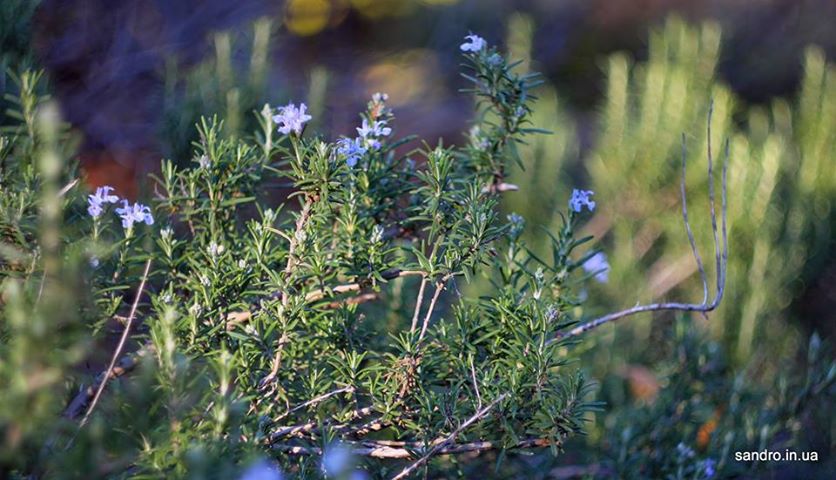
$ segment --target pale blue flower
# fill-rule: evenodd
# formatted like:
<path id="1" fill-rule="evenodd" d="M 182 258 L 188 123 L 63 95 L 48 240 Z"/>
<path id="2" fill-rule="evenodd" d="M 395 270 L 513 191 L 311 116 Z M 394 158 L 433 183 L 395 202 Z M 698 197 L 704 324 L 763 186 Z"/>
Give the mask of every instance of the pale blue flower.
<path id="1" fill-rule="evenodd" d="M 265 460 L 261 460 L 251 465 L 244 471 L 239 480 L 281 480 L 283 477 L 281 471 L 273 464 Z"/>
<path id="2" fill-rule="evenodd" d="M 387 126 L 387 122 L 383 120 L 372 121 L 370 124 L 367 119 L 363 119 L 361 127 L 357 127 L 356 129 L 363 143 L 366 148 L 376 150 L 381 147 L 381 143 L 377 138 L 387 136 L 391 134 L 391 128 Z"/>
<path id="3" fill-rule="evenodd" d="M 513 238 L 518 238 L 523 231 L 525 226 L 525 222 L 524 218 L 520 215 L 516 213 L 512 213 L 507 216 L 507 220 L 509 221 L 511 226 L 509 234 Z"/>
<path id="4" fill-rule="evenodd" d="M 122 220 L 122 225 L 124 229 L 129 230 L 133 227 L 134 223 L 144 223 L 148 225 L 153 225 L 154 221 L 150 208 L 137 202 L 132 205 L 131 206 L 127 200 L 123 200 L 124 206 L 115 210 Z"/>
<path id="5" fill-rule="evenodd" d="M 362 138 L 366 139 L 370 137 L 383 137 L 388 136 L 391 132 L 391 128 L 387 127 L 387 122 L 383 120 L 373 121 L 370 125 L 367 119 L 363 119 L 362 126 L 356 129 L 358 133 Z"/>
<path id="6" fill-rule="evenodd" d="M 703 469 L 703 473 L 706 478 L 713 478 L 716 473 L 716 461 L 710 458 L 704 460 L 702 465 Z"/>
<path id="7" fill-rule="evenodd" d="M 97 218 L 102 214 L 104 205 L 108 203 L 118 203 L 119 197 L 115 195 L 111 195 L 110 192 L 114 190 L 113 187 L 107 186 L 103 186 L 97 188 L 94 194 L 88 195 L 88 213 L 92 218 Z"/>
<path id="8" fill-rule="evenodd" d="M 348 447 L 340 443 L 335 442 L 327 447 L 322 458 L 321 468 L 324 474 L 328 477 L 339 477 L 348 473 L 352 466 L 353 462 L 352 454 Z"/>
<path id="9" fill-rule="evenodd" d="M 608 283 L 608 274 L 610 267 L 606 255 L 602 252 L 598 252 L 584 262 L 582 266 L 585 271 L 589 273 L 594 274 L 594 278 L 600 283 Z"/>
<path id="10" fill-rule="evenodd" d="M 461 51 L 466 52 L 472 52 L 476 53 L 484 49 L 487 44 L 485 40 L 481 37 L 473 34 L 468 34 L 470 35 L 465 36 L 466 41 L 460 45 Z"/>
<path id="11" fill-rule="evenodd" d="M 214 258 L 221 254 L 225 251 L 225 247 L 222 245 L 215 242 L 211 242 L 207 248 L 207 252 L 209 253 L 210 257 Z"/>
<path id="12" fill-rule="evenodd" d="M 675 447 L 680 456 L 684 458 L 692 458 L 695 454 L 693 450 L 682 442 L 681 442 Z"/>
<path id="13" fill-rule="evenodd" d="M 359 137 L 352 139 L 343 137 L 337 143 L 337 154 L 345 158 L 347 165 L 353 168 L 367 151 L 364 145 L 363 139 Z"/>
<path id="14" fill-rule="evenodd" d="M 585 205 L 589 211 L 594 211 L 596 204 L 596 202 L 590 199 L 590 196 L 594 194 L 594 192 L 590 190 L 584 190 L 574 189 L 569 204 L 570 209 L 575 212 L 580 213 Z"/>
<path id="15" fill-rule="evenodd" d="M 278 108 L 278 114 L 273 117 L 273 122 L 277 124 L 279 132 L 287 136 L 292 130 L 297 136 L 301 134 L 304 124 L 313 118 L 306 114 L 306 105 L 302 102 L 298 108 L 294 104 L 290 103 L 288 105 Z"/>

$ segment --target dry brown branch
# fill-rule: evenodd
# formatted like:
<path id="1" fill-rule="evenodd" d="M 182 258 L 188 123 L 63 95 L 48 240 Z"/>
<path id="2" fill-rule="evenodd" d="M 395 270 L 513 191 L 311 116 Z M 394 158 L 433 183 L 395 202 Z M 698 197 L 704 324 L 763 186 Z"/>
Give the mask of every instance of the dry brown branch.
<path id="1" fill-rule="evenodd" d="M 485 407 L 479 410 L 443 440 L 435 444 L 427 453 L 397 474 L 390 480 L 401 480 L 407 477 L 414 471 L 421 467 L 425 463 L 433 456 L 438 454 L 446 447 L 451 447 L 459 435 L 471 425 L 485 416 L 498 404 L 510 394 L 506 393 L 501 395 Z"/>
<path id="2" fill-rule="evenodd" d="M 64 418 L 74 419 L 81 415 L 95 394 L 101 384 L 107 377 L 107 380 L 118 378 L 132 371 L 141 361 L 145 357 L 149 355 L 153 352 L 153 345 L 149 342 L 144 345 L 134 353 L 123 356 L 111 370 L 109 376 L 105 370 L 97 376 L 93 384 L 80 390 L 66 408 L 63 413 Z"/>
<path id="3" fill-rule="evenodd" d="M 417 296 L 415 304 L 413 316 L 412 318 L 410 332 L 414 333 L 417 327 L 417 324 L 423 302 L 423 298 L 424 296 L 427 283 L 427 277 L 423 275 Z"/>
<path id="4" fill-rule="evenodd" d="M 519 191 L 520 187 L 514 184 L 503 182 L 498 183 L 493 183 L 482 188 L 482 193 L 500 193 L 514 191 Z"/>
<path id="5" fill-rule="evenodd" d="M 286 332 L 281 335 L 281 336 L 276 347 L 276 352 L 273 359 L 270 373 L 261 381 L 260 386 L 263 388 L 269 385 L 276 377 L 281 366 L 284 348 L 290 339 Z"/>
<path id="6" fill-rule="evenodd" d="M 376 441 L 364 441 L 355 444 L 351 451 L 352 455 L 383 459 L 415 459 L 415 453 L 425 448 L 426 444 L 419 442 L 396 442 L 380 440 Z M 504 448 L 501 444 L 488 441 L 476 441 L 472 442 L 447 444 L 435 451 L 434 455 L 449 455 L 473 452 L 482 452 Z M 315 447 L 281 444 L 271 446 L 276 450 L 292 455 L 314 455 L 319 456 L 323 453 L 321 448 Z M 551 440 L 543 438 L 522 439 L 516 444 L 504 447 L 508 449 L 543 448 L 555 444 Z"/>
<path id="7" fill-rule="evenodd" d="M 282 428 L 273 433 L 269 437 L 269 442 L 273 443 L 279 439 L 291 436 L 296 436 L 301 434 L 305 434 L 317 431 L 323 427 L 331 425 L 329 421 L 322 422 L 310 421 L 305 423 Z M 372 407 L 366 407 L 354 411 L 351 415 L 353 420 L 365 417 L 372 413 Z"/>
<path id="8" fill-rule="evenodd" d="M 424 337 L 428 328 L 429 323 L 436 304 L 439 297 L 444 288 L 444 281 L 435 283 L 434 292 L 429 304 L 428 309 L 424 318 L 420 334 L 418 340 L 419 344 Z"/>
<path id="9" fill-rule="evenodd" d="M 83 427 L 86 423 L 94 410 L 108 381 L 113 375 L 113 371 L 117 361 L 120 357 L 130 332 L 134 318 L 147 281 L 152 261 L 150 257 L 146 262 L 140 284 L 138 288 L 126 323 L 121 337 L 117 346 L 113 354 L 109 365 L 95 393 L 85 414 L 80 421 L 79 428 Z"/>
<path id="10" fill-rule="evenodd" d="M 285 418 L 291 414 L 299 410 L 309 406 L 317 404 L 335 395 L 342 393 L 349 392 L 353 392 L 354 388 L 350 386 L 347 386 L 316 397 L 290 409 L 286 412 L 275 419 L 274 418 L 274 422 L 277 422 Z"/>
<path id="11" fill-rule="evenodd" d="M 444 289 L 447 281 L 455 275 L 449 273 L 442 277 L 435 285 L 435 289 L 423 321 L 422 328 L 418 340 L 419 344 L 424 337 L 428 328 L 430 320 L 439 297 L 441 293 Z"/>
<path id="12" fill-rule="evenodd" d="M 707 275 L 698 249 L 693 234 L 688 217 L 687 203 L 685 186 L 686 156 L 683 147 L 682 162 L 681 198 L 683 218 L 691 249 L 694 256 L 703 286 L 704 296 L 702 303 L 696 304 L 672 302 L 641 305 L 608 314 L 581 324 L 564 333 L 558 335 L 554 340 L 559 340 L 580 335 L 588 331 L 616 320 L 645 312 L 658 311 L 683 311 L 707 313 L 718 307 L 724 295 L 728 260 L 727 191 L 727 177 L 729 158 L 729 146 L 726 142 L 724 163 L 722 171 L 721 210 L 721 225 L 722 245 L 718 231 L 714 183 L 713 158 L 710 139 L 711 135 L 711 116 L 712 110 L 710 107 L 708 125 L 708 168 L 710 213 L 713 237 L 716 269 L 716 280 L 715 295 L 709 304 L 708 299 L 709 292 Z"/>
<path id="13" fill-rule="evenodd" d="M 372 283 L 367 280 L 362 282 L 357 282 L 339 285 L 330 288 L 314 290 L 306 294 L 305 299 L 306 302 L 313 302 L 321 300 L 333 294 L 338 294 L 361 291 Z M 227 330 L 232 330 L 238 325 L 249 321 L 257 309 L 248 311 L 239 311 L 229 313 L 226 318 L 227 322 Z M 381 272 L 381 277 L 385 280 L 391 280 L 402 277 L 424 275 L 421 271 L 395 269 L 390 269 L 385 271 Z M 354 297 L 360 301 L 351 302 L 351 299 L 345 300 L 346 303 L 360 303 L 374 299 L 364 294 Z M 328 308 L 335 308 L 341 304 L 341 302 L 332 302 L 328 304 Z"/>
<path id="14" fill-rule="evenodd" d="M 345 299 L 332 301 L 325 305 L 325 309 L 336 309 L 341 307 L 345 305 L 356 305 L 376 300 L 381 296 L 377 293 L 372 293 L 366 293 L 346 298 Z"/>

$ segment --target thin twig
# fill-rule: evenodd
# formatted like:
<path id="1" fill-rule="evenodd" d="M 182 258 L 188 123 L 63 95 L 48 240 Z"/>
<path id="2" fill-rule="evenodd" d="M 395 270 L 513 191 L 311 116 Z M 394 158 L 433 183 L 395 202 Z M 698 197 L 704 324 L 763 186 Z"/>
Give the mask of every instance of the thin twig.
<path id="1" fill-rule="evenodd" d="M 325 309 L 336 309 L 341 307 L 345 305 L 356 305 L 376 300 L 381 296 L 377 293 L 372 292 L 370 293 L 365 293 L 343 299 L 339 300 L 332 301 L 325 305 Z"/>
<path id="2" fill-rule="evenodd" d="M 519 191 L 520 187 L 514 184 L 503 182 L 498 183 L 492 183 L 483 187 L 481 193 L 500 193 L 514 191 Z"/>
<path id="3" fill-rule="evenodd" d="M 481 419 L 501 401 L 508 397 L 507 392 L 498 397 L 487 406 L 479 410 L 472 416 L 462 424 L 445 439 L 435 445 L 423 456 L 409 466 L 405 468 L 390 480 L 401 480 L 407 477 L 414 471 L 421 467 L 425 463 L 433 456 L 439 453 L 443 449 L 448 446 L 466 429 L 472 424 Z"/>
<path id="4" fill-rule="evenodd" d="M 66 195 L 69 191 L 79 183 L 79 180 L 80 179 L 76 178 L 63 187 L 61 189 L 58 193 L 58 197 L 62 197 Z"/>
<path id="5" fill-rule="evenodd" d="M 715 263 L 716 273 L 718 277 L 718 288 L 723 277 L 722 268 L 722 262 L 720 248 L 720 244 L 718 239 L 717 218 L 715 210 L 715 182 L 713 172 L 713 160 L 711 132 L 711 120 L 713 113 L 713 100 L 709 103 L 707 133 L 707 140 L 708 178 L 709 183 L 708 185 L 711 223 L 714 245 Z M 723 195 L 725 200 L 725 177 L 723 180 Z M 728 156 L 726 156 L 726 163 L 728 160 Z"/>
<path id="6" fill-rule="evenodd" d="M 123 356 L 116 365 L 110 372 L 104 371 L 99 374 L 93 384 L 80 390 L 66 408 L 63 413 L 64 418 L 75 419 L 84 412 L 85 408 L 94 396 L 100 385 L 107 379 L 114 379 L 122 376 L 133 370 L 140 363 L 140 359 L 150 354 L 153 350 L 153 344 L 148 342 L 134 353 Z"/>
<path id="7" fill-rule="evenodd" d="M 297 262 L 295 258 L 299 240 L 311 216 L 311 208 L 315 198 L 306 194 L 299 216 L 296 221 L 294 235 L 290 238 L 285 269 L 283 271 L 283 278 L 286 283 L 293 272 Z M 271 372 L 260 382 L 261 388 L 269 385 L 277 376 L 281 363 L 284 347 L 289 340 L 288 333 L 284 331 L 278 342 L 272 364 Z M 283 311 L 286 312 L 290 298 L 287 288 L 282 288 L 281 297 L 281 303 L 284 308 Z"/>
<path id="8" fill-rule="evenodd" d="M 682 167 L 680 187 L 682 210 L 682 214 L 690 246 L 695 259 L 702 283 L 703 287 L 704 295 L 702 303 L 705 304 L 708 300 L 708 286 L 707 277 L 701 256 L 697 247 L 695 238 L 688 218 L 686 186 L 686 173 L 687 153 L 684 132 L 682 135 Z"/>
<path id="9" fill-rule="evenodd" d="M 473 357 L 472 354 L 469 359 L 473 385 L 477 397 L 478 405 L 477 409 L 482 407 L 482 399 L 480 393 L 476 376 L 475 368 L 474 364 Z"/>
<path id="10" fill-rule="evenodd" d="M 288 343 L 290 339 L 287 332 L 283 332 L 279 340 L 276 348 L 276 352 L 273 358 L 270 373 L 260 382 L 260 386 L 263 388 L 270 384 L 277 376 L 281 365 L 284 347 Z"/>
<path id="11" fill-rule="evenodd" d="M 313 302 L 321 300 L 325 298 L 330 294 L 340 294 L 360 291 L 368 286 L 372 282 L 367 281 L 344 284 L 325 289 L 320 289 L 314 290 L 306 294 L 305 299 L 306 302 Z M 249 321 L 257 309 L 256 307 L 249 311 L 242 311 L 232 312 L 227 315 L 227 330 L 233 330 L 237 325 Z M 381 277 L 385 280 L 391 280 L 397 278 L 411 276 L 424 275 L 424 272 L 413 270 L 403 270 L 395 268 L 384 271 L 380 273 Z M 374 298 L 363 296 L 366 294 L 362 294 L 357 297 L 363 297 L 356 303 L 360 303 L 371 300 Z M 328 304 L 329 308 L 334 308 L 332 302 Z M 280 294 L 276 293 L 275 298 L 281 298 Z M 351 299 L 347 299 L 346 303 L 353 303 Z"/>
<path id="12" fill-rule="evenodd" d="M 299 240 L 311 216 L 311 209 L 314 199 L 311 195 L 306 195 L 300 214 L 296 221 L 294 234 L 289 243 L 286 266 L 284 270 L 284 279 L 288 279 L 296 265 L 296 250 L 298 247 Z M 287 307 L 289 300 L 288 290 L 284 288 L 281 295 L 282 305 Z"/>
<path id="13" fill-rule="evenodd" d="M 394 442 L 382 440 L 376 441 L 365 441 L 357 443 L 355 448 L 351 449 L 351 455 L 383 459 L 410 459 L 415 458 L 415 452 L 426 446 L 421 442 Z M 474 452 L 481 452 L 503 448 L 501 444 L 489 441 L 476 441 L 472 442 L 447 444 L 436 451 L 433 455 L 450 455 Z M 291 455 L 306 456 L 310 455 L 321 456 L 323 452 L 321 448 L 296 445 L 276 444 L 271 448 Z M 509 449 L 542 448 L 555 444 L 551 440 L 544 438 L 530 438 L 521 440 L 515 444 L 504 448 Z"/>
<path id="14" fill-rule="evenodd" d="M 302 434 L 310 433 L 331 424 L 329 421 L 322 422 L 321 424 L 316 421 L 310 421 L 305 423 L 282 428 L 273 433 L 269 437 L 269 442 L 272 443 L 282 438 Z M 365 417 L 371 414 L 373 410 L 371 407 L 365 407 L 351 412 L 352 421 L 354 420 Z"/>
<path id="15" fill-rule="evenodd" d="M 120 356 L 122 351 L 129 336 L 133 321 L 135 317 L 139 302 L 149 275 L 152 259 L 149 258 L 146 262 L 141 281 L 136 294 L 125 326 L 119 342 L 114 352 L 104 377 L 99 386 L 85 414 L 79 424 L 79 429 L 85 425 L 96 406 L 106 385 L 108 380 L 111 376 L 117 360 Z"/>
<path id="16" fill-rule="evenodd" d="M 417 324 L 423 302 L 423 298 L 424 296 L 427 283 L 427 277 L 423 275 L 420 285 L 415 304 L 414 311 L 411 324 L 410 333 L 414 333 L 417 327 Z"/>
<path id="17" fill-rule="evenodd" d="M 289 410 L 275 419 L 274 418 L 274 422 L 277 422 L 285 418 L 295 412 L 306 407 L 317 404 L 333 396 L 341 393 L 350 392 L 354 392 L 354 387 L 348 386 L 330 392 L 325 394 L 320 395 L 297 406 Z"/>
<path id="18" fill-rule="evenodd" d="M 428 328 L 429 323 L 436 304 L 439 297 L 444 288 L 444 285 L 448 277 L 444 277 L 441 281 L 436 283 L 434 292 L 429 305 L 425 316 L 423 322 L 422 328 L 419 336 L 418 341 L 420 343 L 424 337 Z"/>
<path id="19" fill-rule="evenodd" d="M 727 178 L 729 158 L 729 145 L 726 141 L 724 163 L 722 171 L 721 208 L 722 222 L 721 226 L 722 234 L 722 246 L 719 241 L 715 204 L 713 169 L 713 158 L 709 139 L 708 157 L 709 195 L 711 220 L 714 243 L 716 270 L 716 293 L 710 304 L 706 294 L 701 304 L 695 304 L 672 302 L 641 305 L 609 314 L 581 324 L 567 332 L 558 334 L 554 341 L 577 336 L 600 326 L 619 319 L 641 313 L 655 311 L 685 311 L 706 313 L 714 310 L 718 307 L 724 296 L 728 263 L 727 190 Z M 685 198 L 684 180 L 685 174 L 685 157 L 683 154 L 683 168 L 682 172 L 683 180 L 681 191 L 683 198 L 683 217 L 691 245 L 698 267 L 703 284 L 707 285 L 708 281 L 689 223 Z M 709 114 L 709 138 L 710 136 L 710 109 Z M 706 285 L 705 292 L 709 291 Z"/>

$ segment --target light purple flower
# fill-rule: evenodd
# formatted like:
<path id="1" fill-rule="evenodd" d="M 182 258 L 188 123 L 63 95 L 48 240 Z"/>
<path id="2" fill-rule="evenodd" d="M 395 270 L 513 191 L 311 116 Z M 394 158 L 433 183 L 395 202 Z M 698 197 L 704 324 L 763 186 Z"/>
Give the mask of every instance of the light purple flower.
<path id="1" fill-rule="evenodd" d="M 594 192 L 590 190 L 584 190 L 574 189 L 569 204 L 570 209 L 577 213 L 581 212 L 584 206 L 586 206 L 590 212 L 595 210 L 596 202 L 590 199 L 590 196 L 594 194 Z"/>
<path id="2" fill-rule="evenodd" d="M 351 451 L 343 444 L 335 442 L 330 445 L 326 448 L 321 461 L 321 468 L 324 474 L 329 477 L 339 477 L 345 475 L 352 466 L 353 460 Z"/>
<path id="3" fill-rule="evenodd" d="M 137 202 L 132 205 L 131 206 L 127 200 L 123 200 L 124 206 L 115 210 L 122 220 L 122 225 L 124 229 L 128 230 L 132 229 L 134 223 L 140 223 L 144 222 L 148 225 L 152 225 L 154 221 L 150 208 Z"/>
<path id="4" fill-rule="evenodd" d="M 391 128 L 386 126 L 387 122 L 382 120 L 372 122 L 370 125 L 367 119 L 363 119 L 362 126 L 356 129 L 359 135 L 363 138 L 388 136 L 391 132 Z"/>
<path id="5" fill-rule="evenodd" d="M 706 478 L 713 478 L 716 473 L 716 461 L 710 458 L 703 461 L 703 472 Z"/>
<path id="6" fill-rule="evenodd" d="M 372 121 L 370 124 L 367 119 L 363 119 L 361 127 L 356 128 L 356 129 L 366 148 L 376 150 L 381 147 L 381 143 L 377 138 L 388 136 L 391 132 L 391 128 L 387 126 L 387 122 L 384 120 Z"/>
<path id="7" fill-rule="evenodd" d="M 238 480 L 283 480 L 282 472 L 273 464 L 265 460 L 261 460 L 252 464 L 246 469 Z"/>
<path id="8" fill-rule="evenodd" d="M 476 53 L 484 49 L 487 44 L 485 40 L 481 37 L 473 34 L 468 34 L 470 35 L 465 36 L 466 42 L 461 44 L 460 47 L 461 51 L 466 52 L 472 52 Z"/>
<path id="9" fill-rule="evenodd" d="M 294 104 L 290 103 L 288 105 L 278 108 L 278 114 L 273 117 L 273 122 L 277 124 L 279 132 L 287 136 L 292 130 L 297 136 L 301 134 L 304 124 L 313 118 L 306 114 L 306 105 L 302 102 L 298 108 Z"/>
<path id="10" fill-rule="evenodd" d="M 584 262 L 582 266 L 585 271 L 589 273 L 594 274 L 594 278 L 600 283 L 608 283 L 608 274 L 610 267 L 606 255 L 602 252 L 598 252 Z"/>
<path id="11" fill-rule="evenodd" d="M 119 199 L 117 195 L 111 195 L 110 192 L 114 190 L 113 187 L 107 186 L 103 186 L 97 188 L 94 194 L 88 195 L 88 214 L 94 218 L 98 218 L 102 213 L 104 204 L 111 203 L 117 203 Z"/>
<path id="12" fill-rule="evenodd" d="M 367 150 L 363 145 L 363 139 L 359 137 L 352 139 L 343 137 L 337 143 L 337 154 L 344 157 L 348 166 L 352 168 L 357 165 L 361 157 L 365 154 Z"/>
<path id="13" fill-rule="evenodd" d="M 525 225 L 525 221 L 523 217 L 517 213 L 513 212 L 506 217 L 509 222 L 511 226 L 509 234 L 513 238 L 518 238 L 522 233 L 524 229 Z"/>

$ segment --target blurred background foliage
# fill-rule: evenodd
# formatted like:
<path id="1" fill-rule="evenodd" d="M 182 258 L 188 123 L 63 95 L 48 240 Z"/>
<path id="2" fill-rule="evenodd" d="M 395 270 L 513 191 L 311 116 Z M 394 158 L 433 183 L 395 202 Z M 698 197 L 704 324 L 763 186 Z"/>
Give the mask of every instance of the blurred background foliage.
<path id="1" fill-rule="evenodd" d="M 246 136 L 255 129 L 254 110 L 292 100 L 308 102 L 317 129 L 335 135 L 349 133 L 364 102 L 375 91 L 388 91 L 400 131 L 416 132 L 429 141 L 464 142 L 456 133 L 473 112 L 467 97 L 458 94 L 456 46 L 468 29 L 504 45 L 523 70 L 544 71 L 548 82 L 539 88 L 533 123 L 554 133 L 534 138 L 519 150 L 526 168 L 511 175 L 522 191 L 505 197 L 504 209 L 524 215 L 530 226 L 558 226 L 556 213 L 575 186 L 595 189 L 599 210 L 586 227 L 610 260 L 609 282 L 592 288 L 587 315 L 662 299 L 697 301 L 703 296 L 679 211 L 680 159 L 684 134 L 691 218 L 709 273 L 713 274 L 706 180 L 708 110 L 713 106 L 710 138 L 715 159 L 721 160 L 728 141 L 730 256 L 727 296 L 719 311 L 706 318 L 641 318 L 599 331 L 582 345 L 589 375 L 600 382 L 599 398 L 609 406 L 589 423 L 590 435 L 567 446 L 568 457 L 538 457 L 508 472 L 551 472 L 568 462 L 605 466 L 629 477 L 629 471 L 656 472 L 676 457 L 649 459 L 647 449 L 684 445 L 706 458 L 728 462 L 730 446 L 788 445 L 834 451 L 834 419 L 819 416 L 833 403 L 808 403 L 806 393 L 828 383 L 836 310 L 836 263 L 834 243 L 836 184 L 836 36 L 832 28 L 836 7 L 829 1 L 646 2 L 640 7 L 629 1 L 290 0 L 286 2 L 144 1 L 113 8 L 103 0 L 0 1 L 0 89 L 19 98 L 20 83 L 9 76 L 33 63 L 45 67 L 53 91 L 74 132 L 83 140 L 78 155 L 89 185 L 115 184 L 123 193 L 147 188 L 138 181 L 164 157 L 186 164 L 200 115 L 223 115 L 226 136 Z M 546 237 L 529 227 L 526 240 L 537 249 L 546 247 Z"/>

